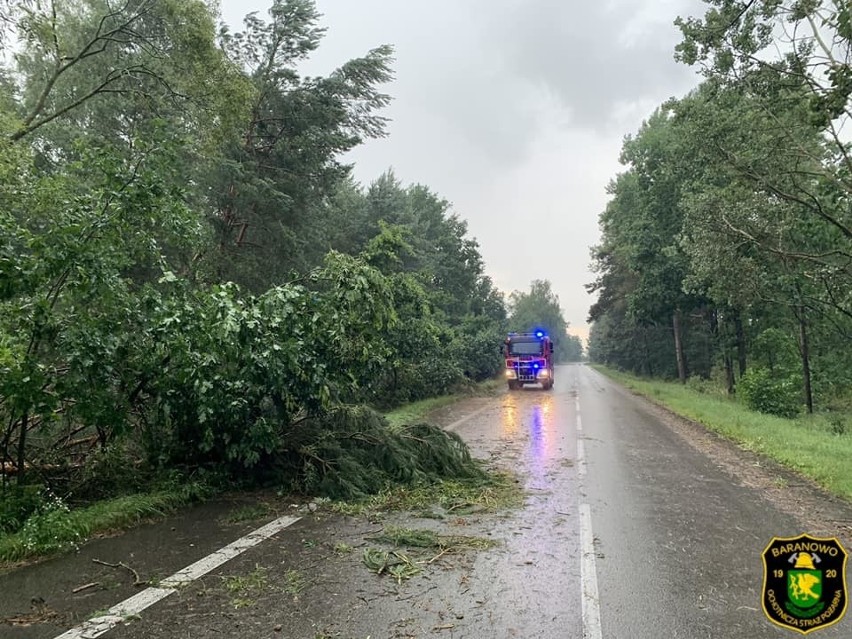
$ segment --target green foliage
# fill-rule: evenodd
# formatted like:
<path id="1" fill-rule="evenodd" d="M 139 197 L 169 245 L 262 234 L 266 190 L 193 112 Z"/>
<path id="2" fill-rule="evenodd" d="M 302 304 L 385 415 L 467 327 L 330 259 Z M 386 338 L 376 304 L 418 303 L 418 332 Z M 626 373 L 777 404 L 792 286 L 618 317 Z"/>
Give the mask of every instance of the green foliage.
<path id="1" fill-rule="evenodd" d="M 306 285 L 292 284 L 271 289 L 259 297 L 241 296 L 235 284 L 215 286 L 208 291 L 192 292 L 189 299 L 179 297 L 163 307 L 156 329 L 156 361 L 166 362 L 151 390 L 154 431 L 147 439 L 157 457 L 166 456 L 169 462 L 224 463 L 248 469 L 275 453 L 289 425 L 301 411 L 311 415 L 324 411 L 335 399 L 348 394 L 356 380 L 351 371 L 378 370 L 384 360 L 381 336 L 393 319 L 390 292 L 381 274 L 352 257 L 333 253 L 328 255 L 324 267 L 311 272 Z"/>
<path id="2" fill-rule="evenodd" d="M 479 512 L 493 512 L 508 508 L 516 508 L 522 504 L 526 495 L 519 479 L 514 473 L 489 471 L 483 477 L 471 479 L 444 479 L 431 483 L 412 486 L 391 486 L 380 492 L 353 502 L 337 503 L 334 509 L 347 515 L 365 515 L 370 516 L 390 510 L 397 511 L 413 511 L 429 518 L 444 518 L 449 511 L 458 516 Z"/>
<path id="3" fill-rule="evenodd" d="M 579 336 L 573 335 L 567 335 L 563 344 L 564 356 L 560 358 L 561 361 L 570 362 L 578 362 L 583 360 L 584 350 L 582 341 Z"/>

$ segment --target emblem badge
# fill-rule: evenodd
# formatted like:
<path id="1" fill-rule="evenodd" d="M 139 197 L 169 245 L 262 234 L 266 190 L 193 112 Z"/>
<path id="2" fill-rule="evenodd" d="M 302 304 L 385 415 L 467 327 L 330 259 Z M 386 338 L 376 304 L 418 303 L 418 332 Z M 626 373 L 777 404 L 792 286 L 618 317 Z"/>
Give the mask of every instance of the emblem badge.
<path id="1" fill-rule="evenodd" d="M 847 554 L 837 538 L 818 538 L 805 534 L 794 538 L 773 538 L 763 553 L 764 579 L 762 598 L 762 607 L 769 620 L 782 627 L 805 635 L 816 630 L 833 625 L 840 621 L 846 612 L 848 602 L 845 573 Z"/>

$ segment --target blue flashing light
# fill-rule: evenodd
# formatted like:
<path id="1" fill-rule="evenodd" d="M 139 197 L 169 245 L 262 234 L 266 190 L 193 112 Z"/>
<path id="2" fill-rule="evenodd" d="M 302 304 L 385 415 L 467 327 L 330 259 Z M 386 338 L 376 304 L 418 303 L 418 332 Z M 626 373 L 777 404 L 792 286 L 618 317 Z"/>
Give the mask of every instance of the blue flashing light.
<path id="1" fill-rule="evenodd" d="M 536 331 L 535 335 L 537 336 L 535 337 L 541 338 L 544 336 L 544 332 L 542 331 Z"/>
<path id="2" fill-rule="evenodd" d="M 540 364 L 536 363 L 532 366 L 536 369 L 538 369 Z"/>

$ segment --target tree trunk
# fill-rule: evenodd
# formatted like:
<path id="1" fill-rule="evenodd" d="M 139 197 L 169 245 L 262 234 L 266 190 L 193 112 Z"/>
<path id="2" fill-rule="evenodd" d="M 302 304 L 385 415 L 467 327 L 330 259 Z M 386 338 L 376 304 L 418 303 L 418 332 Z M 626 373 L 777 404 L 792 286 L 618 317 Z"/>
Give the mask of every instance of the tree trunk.
<path id="1" fill-rule="evenodd" d="M 800 336 L 799 345 L 802 362 L 803 378 L 805 395 L 807 410 L 808 414 L 813 414 L 813 399 L 811 381 L 811 375 L 809 359 L 809 346 L 806 322 L 805 308 L 799 305 L 797 314 L 799 322 L 800 332 Z"/>
<path id="2" fill-rule="evenodd" d="M 673 316 L 673 327 L 675 347 L 679 380 L 682 384 L 686 382 L 686 365 L 683 351 L 682 338 L 681 315 L 680 310 L 676 310 Z"/>
<path id="3" fill-rule="evenodd" d="M 724 355 L 724 360 L 726 377 L 727 395 L 733 395 L 735 391 L 735 386 L 733 361 L 731 356 L 726 347 L 726 351 Z"/>
<path id="4" fill-rule="evenodd" d="M 653 370 L 652 368 L 650 351 L 648 343 L 648 334 L 646 329 L 639 329 L 643 331 L 642 332 L 643 343 L 644 359 L 644 367 L 647 377 L 653 377 Z"/>
<path id="5" fill-rule="evenodd" d="M 739 312 L 737 311 L 734 316 L 734 320 L 736 335 L 737 351 L 739 374 L 741 378 L 745 374 L 747 365 L 746 358 L 746 345 L 742 321 Z"/>
<path id="6" fill-rule="evenodd" d="M 28 426 L 28 414 L 26 411 L 21 418 L 19 439 L 18 443 L 17 464 L 17 482 L 19 486 L 23 485 L 25 476 L 25 462 L 26 438 Z"/>

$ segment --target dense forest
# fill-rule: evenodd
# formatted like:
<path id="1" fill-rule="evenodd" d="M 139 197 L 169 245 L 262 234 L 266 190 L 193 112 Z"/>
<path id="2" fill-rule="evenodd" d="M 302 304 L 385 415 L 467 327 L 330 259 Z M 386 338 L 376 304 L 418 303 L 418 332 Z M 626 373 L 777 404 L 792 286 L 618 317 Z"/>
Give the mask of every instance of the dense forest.
<path id="1" fill-rule="evenodd" d="M 312 0 L 273 0 L 267 20 L 250 13 L 237 33 L 225 28 L 210 3 L 200 0 L 0 0 L 0 45 L 3 49 L 0 100 L 0 532 L 13 533 L 40 516 L 45 531 L 61 525 L 50 517 L 74 504 L 208 478 L 229 486 L 271 480 L 288 490 L 354 497 L 380 489 L 386 483 L 477 474 L 461 438 L 422 423 L 392 429 L 379 413 L 400 404 L 457 391 L 502 373 L 501 344 L 506 332 L 543 325 L 564 335 L 566 327 L 549 282 L 534 282 L 530 293 L 517 292 L 507 301 L 485 273 L 478 245 L 447 201 L 422 184 L 403 185 L 390 170 L 364 188 L 340 157 L 365 141 L 387 135 L 383 109 L 392 98 L 381 90 L 392 78 L 392 47 L 380 46 L 323 77 L 303 77 L 298 67 L 319 46 L 324 33 Z M 579 339 L 564 337 L 563 359 L 580 359 Z"/>
<path id="2" fill-rule="evenodd" d="M 675 57 L 702 70 L 705 80 L 687 96 L 662 103 L 636 134 L 625 138 L 620 162 L 626 167 L 609 185 L 610 202 L 600 217 L 602 240 L 591 252 L 597 279 L 587 287 L 599 296 L 591 311 L 590 358 L 641 375 L 689 379 L 711 378 L 756 410 L 786 416 L 818 410 L 848 409 L 852 401 L 852 159 L 849 130 L 852 120 L 852 8 L 845 2 L 707 0 L 710 8 L 702 19 L 678 19 L 683 38 Z"/>

